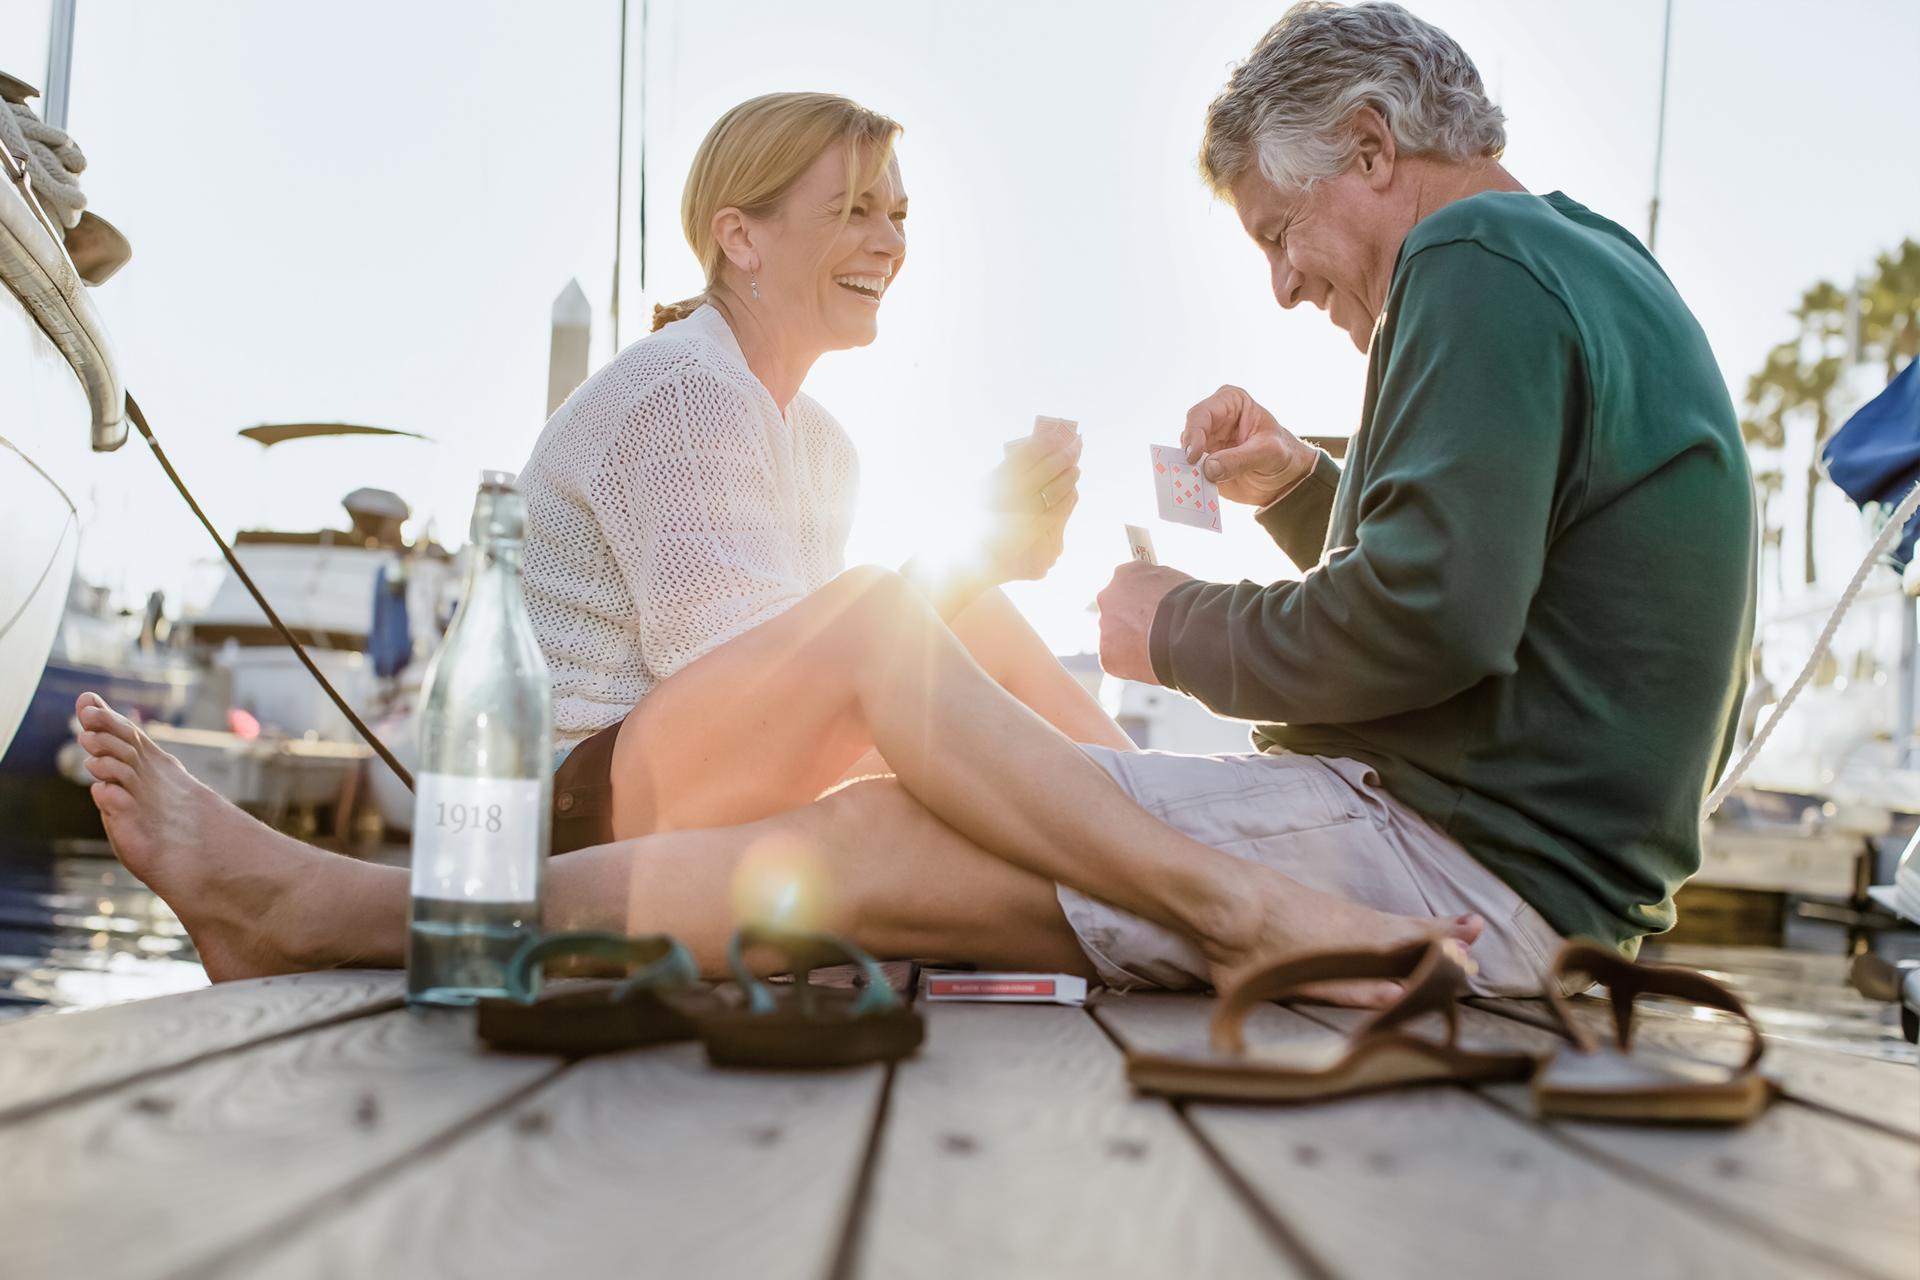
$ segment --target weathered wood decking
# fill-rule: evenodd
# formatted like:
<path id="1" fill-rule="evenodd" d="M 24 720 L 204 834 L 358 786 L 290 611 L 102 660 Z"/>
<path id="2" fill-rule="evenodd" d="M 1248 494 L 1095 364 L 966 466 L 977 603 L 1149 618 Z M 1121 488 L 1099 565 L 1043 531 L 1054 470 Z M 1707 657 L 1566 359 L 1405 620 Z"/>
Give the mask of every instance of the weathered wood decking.
<path id="1" fill-rule="evenodd" d="M 1535 1120 L 1525 1086 L 1431 1088 L 1294 1108 L 1170 1104 L 1129 1093 L 1121 1048 L 1198 1040 L 1209 1003 L 1197 997 L 1104 995 L 1085 1011 L 1045 1006 L 932 1005 L 924 1051 L 903 1065 L 823 1074 L 737 1073 L 709 1069 L 695 1044 L 576 1061 L 490 1054 L 473 1041 L 470 1014 L 405 1010 L 398 973 L 340 972 L 265 980 L 0 1027 L 0 1274 L 9 1277 L 223 1276 L 1132 1277 L 1866 1276 L 1908 1280 L 1920 1273 L 1920 1075 L 1912 1067 L 1782 1042 L 1768 1056 L 1788 1098 L 1751 1127 L 1734 1131 L 1653 1130 Z M 1527 1002 L 1481 1002 L 1464 1019 L 1470 1037 L 1530 1047 L 1557 1042 Z M 1735 1050 L 1730 1028 L 1648 1009 L 1642 1034 L 1712 1057 Z M 1353 1019 L 1342 1010 L 1271 1007 L 1249 1027 L 1272 1040 L 1336 1037 Z"/>

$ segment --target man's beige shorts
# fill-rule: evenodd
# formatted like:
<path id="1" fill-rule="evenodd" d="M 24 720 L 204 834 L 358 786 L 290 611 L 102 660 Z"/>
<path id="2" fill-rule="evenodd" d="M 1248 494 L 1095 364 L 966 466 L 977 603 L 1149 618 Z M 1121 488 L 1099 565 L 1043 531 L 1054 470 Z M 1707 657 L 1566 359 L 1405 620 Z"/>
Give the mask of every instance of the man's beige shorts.
<path id="1" fill-rule="evenodd" d="M 1535 995 L 1561 938 L 1531 906 L 1454 841 L 1386 793 L 1372 767 L 1351 760 L 1292 754 L 1197 756 L 1085 746 L 1084 750 L 1144 809 L 1196 841 L 1272 868 L 1316 890 L 1399 915 L 1448 918 L 1471 912 L 1484 918 L 1487 928 L 1470 950 L 1478 966 L 1473 989 L 1483 995 Z M 1198 949 L 1184 937 L 1062 885 L 1057 896 L 1081 946 L 1104 981 L 1116 989 L 1188 989 L 1207 985 L 1205 963 Z"/>

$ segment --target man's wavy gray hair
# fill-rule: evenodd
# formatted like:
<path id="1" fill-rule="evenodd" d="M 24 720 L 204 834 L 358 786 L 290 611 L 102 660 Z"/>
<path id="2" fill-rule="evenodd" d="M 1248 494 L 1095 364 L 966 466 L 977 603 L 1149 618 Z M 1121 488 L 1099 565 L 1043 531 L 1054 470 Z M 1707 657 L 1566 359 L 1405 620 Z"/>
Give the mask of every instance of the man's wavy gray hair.
<path id="1" fill-rule="evenodd" d="M 1366 105 L 1380 112 L 1401 152 L 1465 161 L 1502 155 L 1505 144 L 1504 114 L 1488 100 L 1479 72 L 1458 43 L 1437 27 L 1384 0 L 1348 5 L 1306 0 L 1290 8 L 1231 77 L 1209 108 L 1199 163 L 1204 179 L 1223 197 L 1254 161 L 1267 179 L 1282 189 L 1303 191 L 1344 171 L 1353 159 L 1354 141 L 1348 122 L 1353 112 Z"/>

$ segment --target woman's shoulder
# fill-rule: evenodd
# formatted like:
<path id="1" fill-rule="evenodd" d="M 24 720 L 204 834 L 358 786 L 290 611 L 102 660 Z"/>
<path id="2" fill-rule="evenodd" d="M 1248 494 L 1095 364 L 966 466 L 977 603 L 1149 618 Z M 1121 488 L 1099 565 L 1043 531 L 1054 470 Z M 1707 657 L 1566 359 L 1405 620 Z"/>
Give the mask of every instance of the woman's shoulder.
<path id="1" fill-rule="evenodd" d="M 793 411 L 796 418 L 802 425 L 841 437 L 847 437 L 845 429 L 831 411 L 810 395 L 803 391 L 796 394 L 793 404 Z"/>
<path id="2" fill-rule="evenodd" d="M 728 366 L 697 338 L 673 334 L 683 321 L 629 345 L 576 389 L 549 425 L 549 432 L 558 426 L 570 434 L 619 435 L 684 425 L 691 417 L 721 423 L 750 420 L 751 401 Z"/>

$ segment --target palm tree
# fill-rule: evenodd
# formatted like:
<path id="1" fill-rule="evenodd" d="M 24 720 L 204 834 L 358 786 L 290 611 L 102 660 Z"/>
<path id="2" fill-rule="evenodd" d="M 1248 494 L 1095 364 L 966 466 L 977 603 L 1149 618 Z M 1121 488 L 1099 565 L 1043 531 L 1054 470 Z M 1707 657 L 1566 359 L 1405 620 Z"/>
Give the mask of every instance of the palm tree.
<path id="1" fill-rule="evenodd" d="M 1742 432 L 1749 448 L 1777 450 L 1785 446 L 1789 421 L 1811 417 L 1814 436 L 1806 471 L 1807 489 L 1803 515 L 1803 579 L 1810 584 L 1815 580 L 1814 514 L 1820 476 L 1818 462 L 1822 448 L 1836 427 L 1834 397 L 1846 374 L 1851 339 L 1848 295 L 1829 281 L 1820 281 L 1806 292 L 1792 314 L 1800 331 L 1791 339 L 1775 346 L 1747 385 Z M 1920 244 L 1908 239 L 1896 250 L 1877 257 L 1874 275 L 1860 285 L 1857 313 L 1859 356 L 1883 359 L 1889 381 L 1906 361 L 1920 354 Z M 1771 507 L 1771 491 L 1762 491 L 1763 528 L 1773 542 L 1779 538 L 1765 518 Z"/>

